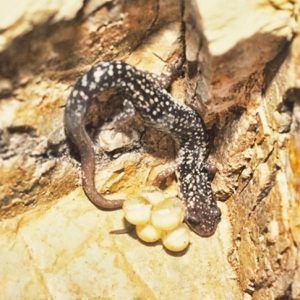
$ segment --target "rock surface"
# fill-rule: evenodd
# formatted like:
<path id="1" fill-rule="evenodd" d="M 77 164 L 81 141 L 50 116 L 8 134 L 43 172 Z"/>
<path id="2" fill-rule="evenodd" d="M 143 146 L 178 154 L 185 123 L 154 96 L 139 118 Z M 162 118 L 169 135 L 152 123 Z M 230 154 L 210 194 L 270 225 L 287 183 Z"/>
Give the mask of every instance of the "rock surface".
<path id="1" fill-rule="evenodd" d="M 300 299 L 299 162 L 299 117 L 297 113 L 299 94 L 295 93 L 300 85 L 298 24 L 299 4 L 295 1 L 227 1 L 223 0 L 203 1 L 101 1 L 29 1 L 17 6 L 13 1 L 1 8 L 0 63 L 0 263 L 0 299 L 269 299 L 285 295 Z M 80 166 L 76 152 L 66 141 L 63 129 L 63 106 L 76 79 L 94 63 L 106 59 L 123 59 L 141 69 L 160 74 L 170 61 L 186 55 L 185 74 L 172 85 L 172 93 L 178 101 L 188 103 L 203 115 L 212 136 L 212 160 L 219 169 L 212 185 L 217 196 L 222 212 L 222 220 L 214 236 L 205 239 L 192 234 L 192 242 L 186 252 L 175 255 L 166 251 L 159 242 L 150 246 L 140 242 L 135 235 L 111 235 L 108 231 L 123 228 L 122 211 L 106 212 L 96 209 L 86 198 L 80 186 Z M 155 174 L 174 158 L 174 146 L 170 138 L 146 128 L 137 117 L 133 125 L 137 132 L 131 146 L 127 139 L 123 150 L 99 155 L 97 180 L 98 188 L 112 198 L 135 197 L 146 186 L 150 186 Z M 118 96 L 110 105 L 94 105 L 88 117 L 88 128 L 100 153 L 98 138 L 100 125 L 118 108 Z M 169 189 L 175 191 L 178 185 L 172 180 Z M 295 102 L 292 116 L 291 101 Z"/>

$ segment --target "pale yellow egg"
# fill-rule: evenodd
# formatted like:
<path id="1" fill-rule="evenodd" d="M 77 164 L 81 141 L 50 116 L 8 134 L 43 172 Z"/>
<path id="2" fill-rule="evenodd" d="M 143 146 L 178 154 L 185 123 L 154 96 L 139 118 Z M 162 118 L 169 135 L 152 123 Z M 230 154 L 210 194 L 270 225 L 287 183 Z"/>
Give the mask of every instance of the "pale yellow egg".
<path id="1" fill-rule="evenodd" d="M 142 191 L 141 196 L 151 204 L 153 205 L 157 205 L 165 200 L 166 197 L 165 197 L 164 193 L 160 190 L 156 188 L 151 188 L 153 189 L 146 189 Z"/>
<path id="2" fill-rule="evenodd" d="M 174 252 L 178 252 L 183 250 L 187 248 L 190 242 L 190 233 L 187 227 L 183 224 L 171 231 L 165 233 L 162 238 L 162 242 L 165 248 L 169 250 Z"/>
<path id="3" fill-rule="evenodd" d="M 141 225 L 137 225 L 136 228 L 136 232 L 139 238 L 144 241 L 147 242 L 154 242 L 158 241 L 161 237 L 161 230 L 158 230 L 160 229 L 154 227 L 153 225 L 148 223 L 149 224 Z"/>
<path id="4" fill-rule="evenodd" d="M 176 198 L 169 198 L 153 208 L 151 218 L 151 222 L 155 227 L 160 229 L 163 230 L 171 230 L 175 228 L 181 223 L 182 223 L 184 216 L 184 211 L 182 207 L 181 202 Z"/>
<path id="5" fill-rule="evenodd" d="M 151 205 L 146 202 L 145 200 L 139 199 L 129 199 L 124 201 L 123 207 L 124 215 L 127 221 L 130 223 L 135 225 L 144 224 L 148 223 L 150 221 L 151 213 Z"/>

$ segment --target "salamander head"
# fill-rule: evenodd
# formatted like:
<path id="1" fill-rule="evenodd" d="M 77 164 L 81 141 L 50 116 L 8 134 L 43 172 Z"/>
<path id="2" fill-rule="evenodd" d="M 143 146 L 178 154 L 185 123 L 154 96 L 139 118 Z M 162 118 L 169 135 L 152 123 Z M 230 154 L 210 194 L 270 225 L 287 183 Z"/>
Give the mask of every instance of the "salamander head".
<path id="1" fill-rule="evenodd" d="M 182 195 L 186 204 L 186 214 L 185 221 L 188 226 L 196 233 L 201 236 L 206 237 L 213 235 L 221 218 L 221 210 L 218 208 L 216 200 L 215 201 L 212 191 L 208 171 L 202 168 L 200 169 L 194 168 L 188 175 L 184 177 L 180 185 Z"/>
<path id="2" fill-rule="evenodd" d="M 192 230 L 199 235 L 203 237 L 208 237 L 214 234 L 215 230 L 216 230 L 217 226 L 221 219 L 221 213 L 220 209 L 216 206 L 209 206 L 207 207 L 203 205 L 200 205 L 193 209 L 187 210 L 187 215 L 185 219 L 186 224 L 190 227 L 191 231 Z"/>

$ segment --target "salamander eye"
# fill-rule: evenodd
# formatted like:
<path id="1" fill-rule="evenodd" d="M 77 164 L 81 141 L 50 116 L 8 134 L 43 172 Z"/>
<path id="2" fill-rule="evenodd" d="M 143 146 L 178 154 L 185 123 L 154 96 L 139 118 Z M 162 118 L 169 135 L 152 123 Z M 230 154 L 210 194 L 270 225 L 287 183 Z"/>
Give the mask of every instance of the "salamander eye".
<path id="1" fill-rule="evenodd" d="M 196 225 L 200 223 L 200 219 L 196 216 L 195 215 L 191 215 L 187 217 L 186 221 L 191 224 L 194 225 Z"/>
<path id="2" fill-rule="evenodd" d="M 221 210 L 217 207 L 213 209 L 212 210 L 211 212 L 212 214 L 215 218 L 220 218 L 221 216 Z"/>

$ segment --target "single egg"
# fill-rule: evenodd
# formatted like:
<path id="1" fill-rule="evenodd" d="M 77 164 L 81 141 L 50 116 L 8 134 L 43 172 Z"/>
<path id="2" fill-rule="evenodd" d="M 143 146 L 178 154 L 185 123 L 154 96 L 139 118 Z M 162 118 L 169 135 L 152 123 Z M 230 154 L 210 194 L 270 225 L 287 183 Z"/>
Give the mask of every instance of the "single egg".
<path id="1" fill-rule="evenodd" d="M 174 231 L 167 232 L 163 235 L 162 240 L 162 242 L 165 248 L 169 250 L 174 252 L 178 252 L 183 250 L 188 247 L 188 246 L 190 242 L 190 234 L 188 228 L 183 224 L 178 227 L 173 230 Z"/>
<path id="2" fill-rule="evenodd" d="M 184 216 L 184 211 L 181 203 L 179 199 L 175 198 L 169 198 L 163 202 L 153 208 L 152 214 L 151 217 L 151 222 L 155 227 L 160 229 L 163 230 L 171 230 L 175 228 L 181 223 L 182 223 Z"/>
<path id="3" fill-rule="evenodd" d="M 148 202 L 153 205 L 157 205 L 165 200 L 166 197 L 165 197 L 164 193 L 156 188 L 153 188 L 149 189 L 145 189 L 141 192 L 141 196 Z"/>
<path id="4" fill-rule="evenodd" d="M 148 223 L 150 221 L 151 213 L 151 205 L 149 204 L 145 201 L 141 199 L 129 199 L 124 201 L 123 206 L 124 215 L 127 221 L 130 223 L 135 225 L 144 224 Z"/>
<path id="5" fill-rule="evenodd" d="M 150 242 L 155 242 L 161 238 L 161 231 L 157 228 L 155 228 L 152 224 L 148 223 L 144 225 L 137 225 L 136 228 L 136 232 L 139 238 L 144 241 L 147 242 L 152 243 Z"/>

